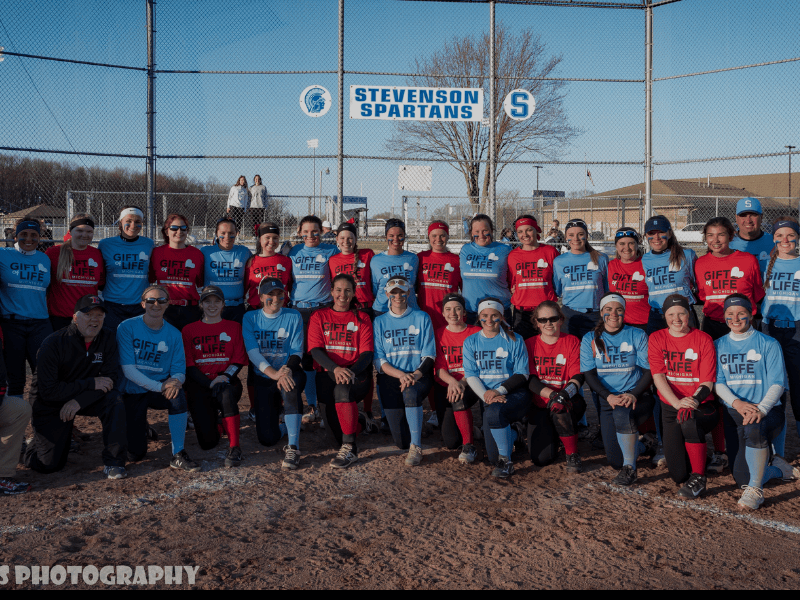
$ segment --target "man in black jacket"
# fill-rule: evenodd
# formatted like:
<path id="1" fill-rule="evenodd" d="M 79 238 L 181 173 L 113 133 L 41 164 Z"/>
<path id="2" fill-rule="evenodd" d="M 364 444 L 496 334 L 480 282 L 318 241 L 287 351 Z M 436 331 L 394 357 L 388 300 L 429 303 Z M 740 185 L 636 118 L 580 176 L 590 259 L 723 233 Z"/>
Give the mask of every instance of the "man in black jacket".
<path id="1" fill-rule="evenodd" d="M 122 396 L 116 388 L 120 375 L 118 352 L 115 333 L 102 327 L 106 310 L 102 300 L 96 295 L 85 295 L 76 304 L 72 324 L 48 336 L 38 351 L 38 366 L 33 385 L 34 399 L 32 421 L 34 436 L 26 451 L 25 465 L 39 473 L 52 473 L 60 470 L 66 465 L 75 415 L 98 417 L 102 421 L 104 448 L 103 454 L 104 474 L 110 479 L 121 479 L 127 476 L 124 464 L 127 452 L 126 415 Z"/>

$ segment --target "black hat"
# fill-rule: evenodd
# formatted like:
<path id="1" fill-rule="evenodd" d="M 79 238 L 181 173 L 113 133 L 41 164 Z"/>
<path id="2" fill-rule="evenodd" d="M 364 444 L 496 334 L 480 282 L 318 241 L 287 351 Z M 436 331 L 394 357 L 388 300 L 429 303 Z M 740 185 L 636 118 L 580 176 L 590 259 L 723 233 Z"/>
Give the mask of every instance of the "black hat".
<path id="1" fill-rule="evenodd" d="M 649 218 L 646 222 L 643 231 L 646 233 L 652 231 L 659 231 L 665 233 L 669 232 L 671 229 L 671 225 L 669 221 L 666 217 L 659 215 Z"/>
<path id="2" fill-rule="evenodd" d="M 269 294 L 272 291 L 277 289 L 278 290 L 285 291 L 285 287 L 281 280 L 276 278 L 267 278 L 263 279 L 259 286 L 259 295 Z"/>
<path id="3" fill-rule="evenodd" d="M 94 308 L 99 308 L 103 310 L 103 312 L 108 312 L 103 301 L 99 296 L 90 294 L 81 297 L 76 303 L 74 313 L 82 312 L 83 313 L 87 313 Z"/>
<path id="4" fill-rule="evenodd" d="M 211 296 L 216 296 L 224 301 L 225 299 L 223 291 L 217 286 L 210 285 L 203 288 L 201 292 L 199 297 L 199 301 L 202 302 L 207 298 Z"/>
<path id="5" fill-rule="evenodd" d="M 448 302 L 452 301 L 456 301 L 460 303 L 464 309 L 466 308 L 465 301 L 464 297 L 457 293 L 449 293 L 443 298 L 442 303 L 443 308 Z"/>

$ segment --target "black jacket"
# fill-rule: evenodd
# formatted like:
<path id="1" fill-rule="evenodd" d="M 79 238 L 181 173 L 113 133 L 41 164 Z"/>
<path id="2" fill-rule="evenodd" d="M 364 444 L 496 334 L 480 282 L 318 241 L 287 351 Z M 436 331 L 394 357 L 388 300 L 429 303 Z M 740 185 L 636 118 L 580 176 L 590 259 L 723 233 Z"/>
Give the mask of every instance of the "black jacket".
<path id="1" fill-rule="evenodd" d="M 87 350 L 85 342 L 76 325 L 73 323 L 47 337 L 38 351 L 36 374 L 33 379 L 32 391 L 36 400 L 51 405 L 62 405 L 71 400 L 76 400 L 82 409 L 101 399 L 106 394 L 101 390 L 95 390 L 95 377 L 109 377 L 114 381 L 114 387 L 109 394 L 119 394 L 118 386 L 121 379 L 118 350 L 115 333 L 106 328 L 102 328 Z"/>

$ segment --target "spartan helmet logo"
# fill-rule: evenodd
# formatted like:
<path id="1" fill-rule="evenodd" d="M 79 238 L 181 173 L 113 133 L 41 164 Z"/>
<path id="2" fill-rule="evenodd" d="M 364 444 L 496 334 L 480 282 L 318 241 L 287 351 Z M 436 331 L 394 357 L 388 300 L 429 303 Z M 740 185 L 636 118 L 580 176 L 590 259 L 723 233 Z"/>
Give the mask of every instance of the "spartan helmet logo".
<path id="1" fill-rule="evenodd" d="M 318 87 L 314 87 L 305 94 L 305 104 L 309 113 L 317 113 L 322 112 L 325 107 L 325 90 Z"/>

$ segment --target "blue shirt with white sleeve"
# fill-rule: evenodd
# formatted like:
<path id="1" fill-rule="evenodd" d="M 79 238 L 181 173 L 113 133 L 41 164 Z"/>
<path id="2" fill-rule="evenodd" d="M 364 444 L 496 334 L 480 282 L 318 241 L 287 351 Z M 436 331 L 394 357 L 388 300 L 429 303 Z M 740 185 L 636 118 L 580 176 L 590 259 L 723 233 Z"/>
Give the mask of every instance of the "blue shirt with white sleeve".
<path id="1" fill-rule="evenodd" d="M 4 317 L 14 316 L 24 319 L 45 319 L 49 317 L 46 297 L 51 278 L 51 261 L 47 255 L 37 250 L 30 252 L 24 252 L 15 247 L 10 248 L 0 248 L 0 311 Z"/>
<path id="2" fill-rule="evenodd" d="M 419 259 L 417 255 L 408 251 L 404 251 L 399 255 L 389 255 L 387 250 L 373 256 L 370 263 L 372 286 L 374 297 L 373 310 L 377 312 L 388 312 L 388 299 L 384 289 L 389 280 L 395 277 L 402 277 L 406 279 L 411 287 L 408 298 L 408 306 L 414 309 L 418 308 L 415 291 L 415 285 L 419 267 Z"/>
<path id="3" fill-rule="evenodd" d="M 377 371 L 381 373 L 381 366 L 386 363 L 395 368 L 407 372 L 412 372 L 419 368 L 424 359 L 429 357 L 435 360 L 436 354 L 436 347 L 432 323 L 428 314 L 421 310 L 408 307 L 403 315 L 396 315 L 390 311 L 376 317 L 373 328 L 375 353 L 374 362 Z"/>
<path id="4" fill-rule="evenodd" d="M 578 254 L 567 252 L 555 258 L 553 267 L 554 287 L 555 292 L 562 300 L 562 304 L 574 310 L 581 311 L 590 310 L 595 311 L 599 310 L 599 303 L 604 294 L 608 292 L 608 271 L 609 259 L 606 254 L 599 252 L 598 264 L 594 263 L 589 252 Z"/>
<path id="5" fill-rule="evenodd" d="M 649 369 L 647 334 L 643 331 L 625 324 L 622 329 L 613 334 L 606 332 L 601 333 L 601 338 L 605 346 L 605 352 L 601 351 L 594 342 L 595 332 L 588 332 L 581 341 L 581 372 L 587 372 L 596 368 L 599 379 L 612 394 L 619 394 L 629 392 L 635 387 L 642 375 L 643 369 Z"/>
<path id="6" fill-rule="evenodd" d="M 165 321 L 159 330 L 153 330 L 144 323 L 144 315 L 122 321 L 116 333 L 121 366 L 133 366 L 146 377 L 161 383 L 172 376 L 181 375 L 185 376 L 186 368 L 184 347 L 181 333 L 174 327 Z M 134 394 L 146 393 L 148 390 L 123 377 L 120 389 L 121 393 Z"/>
<path id="7" fill-rule="evenodd" d="M 741 400 L 757 405 L 761 403 L 771 386 L 776 385 L 786 387 L 787 377 L 781 346 L 778 341 L 754 329 L 752 334 L 744 340 L 733 340 L 730 333 L 715 341 L 717 356 L 717 383 L 724 384 Z M 775 405 L 780 405 L 779 399 Z"/>
<path id="8" fill-rule="evenodd" d="M 696 252 L 688 248 L 683 248 L 684 258 L 680 267 L 676 268 L 670 264 L 670 251 L 658 253 L 648 252 L 642 258 L 649 295 L 649 303 L 652 308 L 662 312 L 663 302 L 670 295 L 678 293 L 688 299 L 690 305 L 696 302 L 692 289 L 696 287 L 694 276 L 694 265 L 697 259 Z"/>
<path id="9" fill-rule="evenodd" d="M 331 277 L 328 262 L 330 257 L 340 252 L 336 246 L 329 244 L 322 243 L 315 247 L 309 247 L 304 244 L 295 245 L 290 251 L 288 256 L 292 262 L 292 272 L 294 283 L 291 295 L 291 299 L 294 307 L 306 308 L 305 302 L 315 306 L 332 301 L 331 288 Z"/>
<path id="10" fill-rule="evenodd" d="M 794 327 L 794 322 L 800 321 L 800 257 L 791 259 L 784 259 L 776 258 L 767 281 L 766 269 L 763 273 L 763 279 L 768 285 L 765 291 L 766 295 L 761 308 L 765 324 L 780 320 L 783 327 Z"/>
<path id="11" fill-rule="evenodd" d="M 477 377 L 487 389 L 496 389 L 514 374 L 529 375 L 529 358 L 525 344 L 521 336 L 512 332 L 510 338 L 504 331 L 492 338 L 487 338 L 481 330 L 466 338 L 463 347 L 463 362 L 465 378 Z"/>
<path id="12" fill-rule="evenodd" d="M 251 360 L 254 364 L 252 351 L 257 352 L 268 365 L 277 370 L 286 365 L 290 357 L 294 355 L 302 358 L 303 352 L 303 322 L 300 313 L 294 309 L 282 308 L 279 312 L 273 315 L 268 315 L 262 310 L 250 311 L 245 314 L 242 325 L 242 333 L 246 349 Z M 266 379 L 271 379 L 255 364 L 254 372 L 259 376 Z"/>

